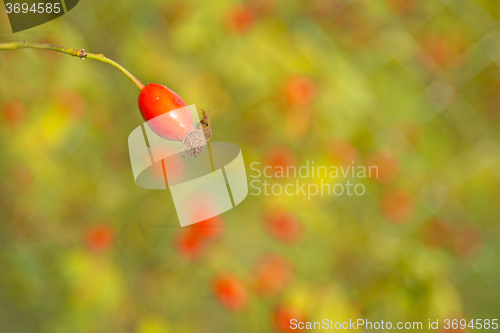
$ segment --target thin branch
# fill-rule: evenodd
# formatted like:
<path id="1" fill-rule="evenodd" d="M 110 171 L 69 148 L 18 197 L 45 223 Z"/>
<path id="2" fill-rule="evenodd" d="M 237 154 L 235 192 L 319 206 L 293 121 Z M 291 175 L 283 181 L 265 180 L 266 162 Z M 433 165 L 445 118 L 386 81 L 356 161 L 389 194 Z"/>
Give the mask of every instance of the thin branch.
<path id="1" fill-rule="evenodd" d="M 12 50 L 25 48 L 42 49 L 49 50 L 66 54 L 77 57 L 81 59 L 87 58 L 90 59 L 97 60 L 101 62 L 106 63 L 114 67 L 119 70 L 135 83 L 137 87 L 141 90 L 145 87 L 138 79 L 122 66 L 114 61 L 106 57 L 102 54 L 88 53 L 83 49 L 79 49 L 67 48 L 55 45 L 43 43 L 37 43 L 26 41 L 18 41 L 14 42 L 0 43 L 0 50 Z"/>

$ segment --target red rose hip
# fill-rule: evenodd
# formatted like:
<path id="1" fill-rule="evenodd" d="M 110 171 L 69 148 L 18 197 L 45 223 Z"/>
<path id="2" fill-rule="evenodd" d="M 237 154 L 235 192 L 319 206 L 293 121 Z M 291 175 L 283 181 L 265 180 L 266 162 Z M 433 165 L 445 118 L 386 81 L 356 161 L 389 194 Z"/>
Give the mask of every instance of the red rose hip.
<path id="1" fill-rule="evenodd" d="M 197 156 L 203 148 L 199 147 L 203 142 L 204 138 L 203 131 L 193 129 L 193 120 L 190 111 L 186 109 L 179 110 L 187 105 L 181 97 L 167 87 L 160 84 L 153 83 L 147 85 L 141 90 L 138 100 L 139 109 L 144 119 L 152 130 L 158 135 L 166 139 L 183 142 L 188 154 Z M 157 117 L 167 113 L 167 115 L 153 120 Z"/>

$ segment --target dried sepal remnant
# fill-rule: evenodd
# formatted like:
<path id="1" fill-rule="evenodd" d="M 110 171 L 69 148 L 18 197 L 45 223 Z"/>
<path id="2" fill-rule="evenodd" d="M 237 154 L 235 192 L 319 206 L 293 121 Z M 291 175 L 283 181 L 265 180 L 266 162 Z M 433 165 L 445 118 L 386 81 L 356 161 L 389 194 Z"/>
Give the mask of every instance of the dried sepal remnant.
<path id="1" fill-rule="evenodd" d="M 211 139 L 212 133 L 209 119 L 208 114 L 210 113 L 210 109 L 209 111 L 202 109 L 202 118 L 200 121 L 204 135 L 205 135 L 205 140 L 208 141 Z"/>
<path id="2" fill-rule="evenodd" d="M 200 122 L 204 128 L 210 126 L 210 123 L 208 115 L 210 112 L 210 110 L 206 111 L 207 110 L 202 109 L 202 120 L 201 118 Z"/>

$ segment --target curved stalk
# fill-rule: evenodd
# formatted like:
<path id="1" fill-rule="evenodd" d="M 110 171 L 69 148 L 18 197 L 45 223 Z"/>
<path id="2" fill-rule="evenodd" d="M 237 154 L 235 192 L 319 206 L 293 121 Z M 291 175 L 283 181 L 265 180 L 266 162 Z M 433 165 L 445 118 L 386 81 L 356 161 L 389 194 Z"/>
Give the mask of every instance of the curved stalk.
<path id="1" fill-rule="evenodd" d="M 116 62 L 106 57 L 102 54 L 88 53 L 83 49 L 79 49 L 67 48 L 51 44 L 41 43 L 37 43 L 26 41 L 17 41 L 15 42 L 0 43 L 0 50 L 12 50 L 25 48 L 42 49 L 49 50 L 66 54 L 77 57 L 81 59 L 85 59 L 86 58 L 96 60 L 101 62 L 106 63 L 114 67 L 120 71 L 124 74 L 141 90 L 144 88 L 144 84 L 140 81 L 126 69 L 122 66 Z"/>

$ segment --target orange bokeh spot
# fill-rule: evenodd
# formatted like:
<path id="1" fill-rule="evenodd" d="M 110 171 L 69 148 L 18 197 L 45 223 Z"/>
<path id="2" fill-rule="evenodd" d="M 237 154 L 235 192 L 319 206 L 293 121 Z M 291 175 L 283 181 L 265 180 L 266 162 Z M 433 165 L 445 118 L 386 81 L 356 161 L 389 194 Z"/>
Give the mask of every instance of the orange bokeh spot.
<path id="1" fill-rule="evenodd" d="M 399 169 L 399 164 L 398 160 L 396 156 L 389 152 L 378 152 L 373 154 L 368 158 L 368 162 L 369 166 L 377 166 L 377 172 L 378 176 L 373 179 L 382 183 L 388 182 L 394 179 L 398 175 Z"/>
<path id="2" fill-rule="evenodd" d="M 185 157 L 180 153 L 175 154 L 174 152 L 170 152 L 171 156 L 163 160 L 163 164 L 165 168 L 165 172 L 167 173 L 167 178 L 170 184 L 175 184 L 182 181 L 186 174 L 186 168 L 187 168 L 186 164 Z M 162 167 L 161 179 L 163 177 L 163 165 Z"/>
<path id="3" fill-rule="evenodd" d="M 21 123 L 24 118 L 25 114 L 25 108 L 23 103 L 19 101 L 15 100 L 9 102 L 5 104 L 1 107 L 1 111 L 2 121 L 9 125 L 17 125 Z"/>
<path id="4" fill-rule="evenodd" d="M 185 176 L 186 172 L 186 166 L 184 158 L 181 153 L 179 153 L 172 151 L 165 151 L 167 152 L 162 152 L 164 157 L 165 156 L 171 155 L 163 160 L 157 161 L 152 165 L 151 165 L 147 171 L 151 176 L 154 181 L 160 184 L 165 184 L 165 175 L 167 175 L 169 185 L 176 184 L 182 181 Z M 146 165 L 152 164 L 151 159 L 149 155 L 144 157 Z"/>
<path id="5" fill-rule="evenodd" d="M 253 7 L 257 16 L 261 16 L 268 15 L 272 13 L 276 10 L 277 5 L 276 0 L 248 0 L 249 4 Z"/>
<path id="6" fill-rule="evenodd" d="M 452 229 L 448 221 L 443 219 L 433 218 L 427 221 L 423 227 L 422 234 L 422 241 L 428 246 L 434 248 L 442 248 L 447 247 L 450 245 L 452 238 Z"/>
<path id="7" fill-rule="evenodd" d="M 416 0 L 386 0 L 386 2 L 391 9 L 396 12 L 405 15 L 413 14 L 415 10 L 416 6 Z"/>
<path id="8" fill-rule="evenodd" d="M 458 255 L 464 257 L 471 257 L 475 255 L 480 251 L 483 241 L 482 235 L 477 228 L 471 225 L 467 225 L 460 228 L 456 233 L 453 239 L 453 243 L 452 244 L 454 252 Z"/>
<path id="9" fill-rule="evenodd" d="M 456 65 L 461 65 L 465 59 L 458 57 L 463 55 L 467 48 L 467 42 L 464 36 L 458 32 L 448 32 L 443 34 L 428 34 L 421 39 L 422 54 L 419 55 L 419 60 L 422 65 L 430 69 L 440 69 L 448 66 L 456 61 Z"/>
<path id="10" fill-rule="evenodd" d="M 380 204 L 382 213 L 384 217 L 391 221 L 395 223 L 401 223 L 405 222 L 410 219 L 413 213 L 414 209 L 414 200 L 412 194 L 404 190 L 398 189 L 387 193 L 382 196 Z"/>
<path id="11" fill-rule="evenodd" d="M 55 104 L 56 104 L 58 112 L 69 118 L 77 120 L 82 118 L 85 113 L 87 107 L 84 98 L 73 90 L 67 89 L 54 95 Z"/>
<path id="12" fill-rule="evenodd" d="M 286 168 L 290 166 L 296 165 L 296 156 L 289 148 L 285 147 L 278 146 L 271 149 L 266 155 L 265 160 L 266 164 L 274 168 L 279 167 Z"/>
<path id="13" fill-rule="evenodd" d="M 292 105 L 297 106 L 304 106 L 313 102 L 313 101 L 316 96 L 316 92 L 317 90 L 315 82 L 308 78 L 304 77 L 296 77 L 290 79 L 286 82 L 284 92 L 286 100 Z"/>
<path id="14" fill-rule="evenodd" d="M 333 165 L 344 165 L 344 166 L 352 164 L 352 162 L 357 160 L 358 154 L 355 148 L 348 142 L 344 140 L 340 139 L 335 139 L 329 144 L 328 148 L 329 156 Z"/>

